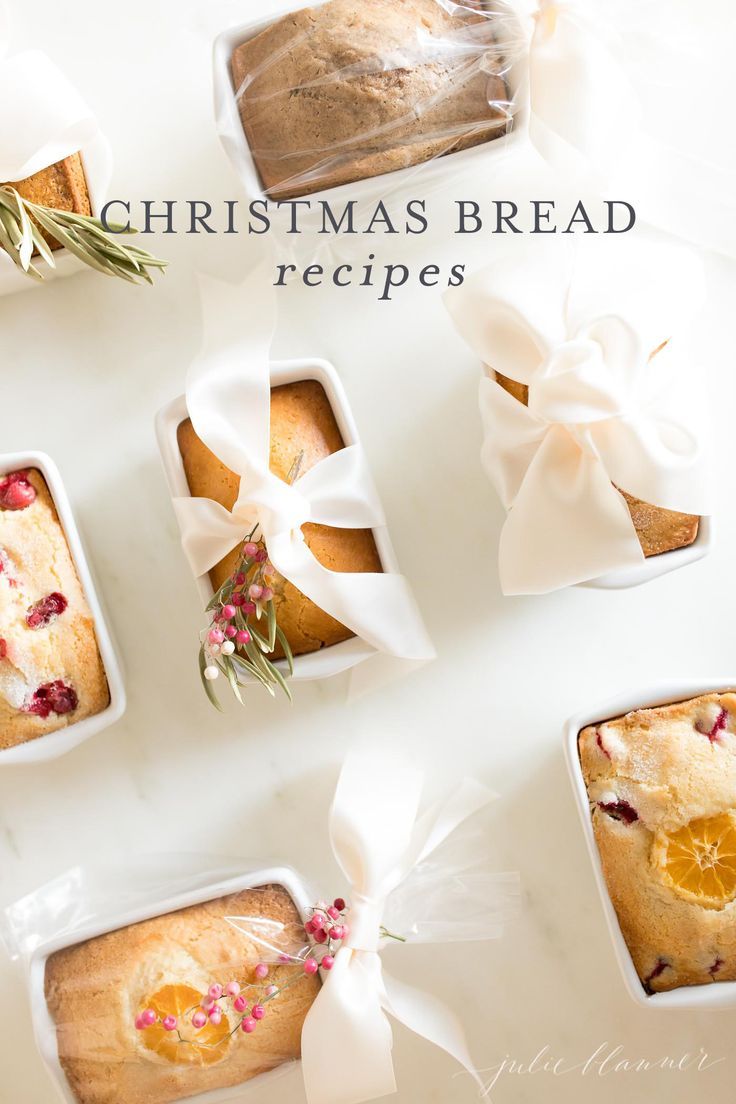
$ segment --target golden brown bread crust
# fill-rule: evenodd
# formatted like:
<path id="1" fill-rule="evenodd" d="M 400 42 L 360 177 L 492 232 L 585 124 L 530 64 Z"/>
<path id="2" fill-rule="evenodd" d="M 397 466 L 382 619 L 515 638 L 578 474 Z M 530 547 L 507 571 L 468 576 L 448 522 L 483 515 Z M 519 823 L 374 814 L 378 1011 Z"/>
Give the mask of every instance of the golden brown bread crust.
<path id="1" fill-rule="evenodd" d="M 285 482 L 295 462 L 301 457 L 299 471 L 303 474 L 325 457 L 345 447 L 338 426 L 323 387 L 316 380 L 306 380 L 273 388 L 271 395 L 271 440 L 270 469 Z M 349 639 L 354 634 L 315 605 L 289 582 L 278 576 L 274 588 L 277 619 L 295 655 L 304 654 Z M 368 530 L 340 529 L 309 523 L 303 527 L 306 543 L 319 562 L 332 571 L 380 572 L 382 568 L 372 532 Z M 189 487 L 193 496 L 211 498 L 230 510 L 238 497 L 239 479 L 220 462 L 198 438 L 188 419 L 178 427 L 178 442 Z M 239 552 L 235 549 L 209 572 L 213 587 L 217 590 L 236 568 Z"/>
<path id="2" fill-rule="evenodd" d="M 506 132 L 507 116 L 489 104 L 508 100 L 504 78 L 479 71 L 478 54 L 494 46 L 488 19 L 451 15 L 435 0 L 331 0 L 326 5 L 290 13 L 235 49 L 231 60 L 232 74 L 245 133 L 266 191 L 275 198 L 291 198 L 403 168 L 488 141 Z M 475 45 L 470 63 L 466 52 L 434 50 L 425 43 L 460 37 L 467 47 L 469 34 Z"/>
<path id="3" fill-rule="evenodd" d="M 650 991 L 736 979 L 736 901 L 715 909 L 690 900 L 668 882 L 658 859 L 658 833 L 672 833 L 692 822 L 736 810 L 736 693 L 731 691 L 721 694 L 707 694 L 685 702 L 632 712 L 624 716 L 585 728 L 578 737 L 580 760 L 591 806 L 592 821 L 607 886 L 624 937 L 643 985 Z M 636 814 L 627 813 L 616 805 L 621 802 Z"/>
<path id="4" fill-rule="evenodd" d="M 645 557 L 650 557 L 692 544 L 697 537 L 699 528 L 699 517 L 651 505 L 617 488 L 625 499 Z M 498 372 L 494 372 L 495 379 L 509 394 L 525 405 L 528 405 L 528 389 L 526 385 L 510 379 Z"/>
<path id="5" fill-rule="evenodd" d="M 222 1058 L 204 1067 L 192 1062 L 172 1062 L 151 1052 L 133 1023 L 162 985 L 188 985 L 204 995 L 211 983 L 252 980 L 254 967 L 264 955 L 262 947 L 227 923 L 226 916 L 263 917 L 284 925 L 283 935 L 276 938 L 278 946 L 293 953 L 304 941 L 298 909 L 281 886 L 265 885 L 129 926 L 55 953 L 46 961 L 45 998 L 56 1026 L 60 1061 L 78 1104 L 164 1104 L 210 1090 L 238 1085 L 276 1066 L 299 1057 L 302 1022 L 320 987 L 317 978 L 305 976 L 268 1004 L 267 1014 L 251 1036 L 239 1033 L 222 1047 Z M 294 975 L 294 966 L 273 966 L 269 981 L 279 983 Z"/>
<path id="6" fill-rule="evenodd" d="M 109 690 L 97 643 L 93 619 L 82 589 L 50 492 L 41 473 L 33 468 L 25 473 L 36 492 L 36 499 L 26 510 L 0 510 L 0 637 L 4 642 L 4 658 L 0 658 L 0 748 L 6 748 L 37 738 L 101 712 L 109 705 Z M 24 711 L 38 686 L 60 679 L 77 693 L 78 705 L 72 712 L 43 717 Z M 63 613 L 45 627 L 30 629 L 26 621 L 28 610 L 36 603 L 56 591 L 69 602 Z"/>
<path id="7" fill-rule="evenodd" d="M 87 215 L 91 214 L 90 198 L 80 154 L 74 154 L 61 161 L 56 163 L 23 180 L 12 183 L 22 197 L 34 203 L 56 209 Z M 45 234 L 53 250 L 63 248 L 58 242 Z"/>

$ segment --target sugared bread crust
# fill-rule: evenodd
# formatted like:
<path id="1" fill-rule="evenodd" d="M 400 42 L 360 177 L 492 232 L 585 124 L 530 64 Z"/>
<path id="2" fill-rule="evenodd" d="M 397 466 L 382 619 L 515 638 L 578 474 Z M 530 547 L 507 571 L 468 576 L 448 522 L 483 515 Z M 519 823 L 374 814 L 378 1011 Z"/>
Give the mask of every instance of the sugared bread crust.
<path id="1" fill-rule="evenodd" d="M 296 462 L 302 475 L 324 458 L 345 446 L 324 388 L 316 380 L 306 380 L 277 387 L 271 391 L 270 468 L 282 480 L 287 481 Z M 278 576 L 274 588 L 277 619 L 295 655 L 308 653 L 350 638 L 354 634 L 316 606 L 289 582 Z M 367 530 L 340 529 L 310 523 L 302 527 L 306 542 L 318 561 L 330 570 L 344 572 L 378 572 L 382 569 L 372 532 Z M 198 438 L 188 419 L 178 428 L 178 442 L 190 491 L 193 496 L 210 498 L 231 510 L 238 496 L 239 478 L 226 468 Z M 213 587 L 217 590 L 236 568 L 239 549 L 235 549 L 209 572 Z"/>
<path id="2" fill-rule="evenodd" d="M 23 180 L 12 183 L 22 197 L 31 202 L 54 209 L 89 215 L 91 211 L 88 189 L 80 154 L 74 154 Z M 63 247 L 56 241 L 49 237 L 51 248 L 55 250 Z"/>
<path id="3" fill-rule="evenodd" d="M 649 504 L 619 489 L 628 507 L 640 543 L 645 556 L 650 557 L 690 545 L 694 542 L 698 534 L 700 520 L 698 516 L 669 510 Z M 508 393 L 526 406 L 528 403 L 528 387 L 497 372 L 493 372 L 495 379 Z"/>
<path id="4" fill-rule="evenodd" d="M 109 703 L 109 690 L 96 639 L 93 620 L 48 488 L 39 470 L 0 474 L 0 749 L 32 740 L 103 711 Z"/>
<path id="5" fill-rule="evenodd" d="M 580 762 L 589 797 L 594 831 L 608 890 L 641 983 L 651 992 L 736 978 L 736 693 L 707 694 L 685 702 L 640 711 L 584 729 L 579 736 Z"/>
<path id="6" fill-rule="evenodd" d="M 494 51 L 491 19 L 451 11 L 436 0 L 332 0 L 324 5 L 290 13 L 235 49 L 230 65 L 244 129 L 266 192 L 277 198 L 294 197 L 411 166 L 438 156 L 483 143 L 505 132 L 507 116 L 499 106 L 508 99 L 503 77 L 482 70 L 478 58 L 486 51 L 484 70 L 491 64 Z"/>
<path id="7" fill-rule="evenodd" d="M 49 1011 L 56 1025 L 59 1057 L 71 1089 L 79 1104 L 164 1104 L 207 1091 L 240 1085 L 259 1074 L 300 1056 L 300 1038 L 303 1021 L 318 991 L 320 981 L 306 975 L 268 1004 L 268 1013 L 250 1036 L 237 1032 L 202 1063 L 183 1055 L 173 1062 L 147 1046 L 145 1032 L 136 1030 L 135 1019 L 165 986 L 187 986 L 204 996 L 212 983 L 250 977 L 265 950 L 227 921 L 228 916 L 265 918 L 284 928 L 274 941 L 280 950 L 292 952 L 302 940 L 296 936 L 301 921 L 295 903 L 281 886 L 267 885 L 163 915 L 95 938 L 51 955 L 46 964 L 45 989 Z M 294 975 L 294 967 L 272 966 L 269 980 L 279 983 Z"/>

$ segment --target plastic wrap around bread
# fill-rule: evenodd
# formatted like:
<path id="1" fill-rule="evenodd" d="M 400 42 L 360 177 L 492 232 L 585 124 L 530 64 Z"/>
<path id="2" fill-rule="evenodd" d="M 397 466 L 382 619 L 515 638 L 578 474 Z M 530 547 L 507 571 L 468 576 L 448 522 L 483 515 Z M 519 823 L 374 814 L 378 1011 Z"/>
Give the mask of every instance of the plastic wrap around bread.
<path id="1" fill-rule="evenodd" d="M 343 762 L 328 819 L 329 839 L 343 890 L 314 899 L 293 869 L 248 869 L 238 862 L 170 854 L 141 858 L 130 868 L 75 868 L 5 909 L 0 928 L 11 956 L 26 965 L 34 1025 L 41 1053 L 67 1104 L 168 1104 L 204 1093 L 209 1104 L 231 1100 L 233 1089 L 298 1057 L 309 1104 L 361 1104 L 396 1092 L 391 1022 L 395 1021 L 454 1058 L 479 1083 L 459 1016 L 430 991 L 431 973 L 415 988 L 393 972 L 412 958 L 400 949 L 412 943 L 469 943 L 499 938 L 518 909 L 519 876 L 496 871 L 490 859 L 488 807 L 495 796 L 484 785 L 465 777 L 437 799 L 425 800 L 423 771 L 390 739 L 352 744 Z M 385 964 L 383 952 L 390 945 L 396 952 Z"/>
<path id="2" fill-rule="evenodd" d="M 286 889 L 279 885 L 264 885 L 149 919 L 59 950 L 46 960 L 45 991 L 49 1012 L 56 1026 L 59 1061 L 74 1098 L 80 1104 L 166 1104 L 202 1093 L 239 1085 L 300 1056 L 300 1037 L 304 1019 L 319 989 L 319 981 L 287 958 L 304 941 L 300 912 Z M 263 945 L 228 922 L 231 916 L 246 918 L 254 932 L 262 931 L 273 952 L 279 950 L 288 961 L 279 964 L 277 955 L 265 966 Z M 233 994 L 226 1009 L 215 1014 L 209 993 L 213 985 Z M 256 1015 L 257 1030 L 248 1030 L 254 1020 L 240 1011 L 239 996 Z"/>
<path id="3" fill-rule="evenodd" d="M 708 693 L 686 701 L 637 711 L 582 729 L 577 746 L 605 882 L 639 979 L 648 993 L 736 980 L 736 692 Z"/>
<path id="4" fill-rule="evenodd" d="M 44 736 L 104 711 L 110 702 L 110 693 L 97 642 L 94 623 L 49 488 L 40 471 L 31 469 L 0 474 L 0 748 L 5 749 Z"/>
<path id="5" fill-rule="evenodd" d="M 232 79 L 242 123 L 265 193 L 282 200 L 394 171 L 489 141 L 505 133 L 510 119 L 510 103 L 503 72 L 508 61 L 497 39 L 497 25 L 502 16 L 489 5 L 472 0 L 450 4 L 435 0 L 331 0 L 327 3 L 286 14 L 236 47 L 231 58 Z"/>

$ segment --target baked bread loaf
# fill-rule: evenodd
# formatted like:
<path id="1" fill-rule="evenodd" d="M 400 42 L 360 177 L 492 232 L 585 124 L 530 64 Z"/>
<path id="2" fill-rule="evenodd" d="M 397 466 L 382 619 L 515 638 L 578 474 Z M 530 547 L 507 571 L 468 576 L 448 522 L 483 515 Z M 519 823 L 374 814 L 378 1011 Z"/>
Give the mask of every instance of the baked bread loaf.
<path id="1" fill-rule="evenodd" d="M 39 470 L 0 474 L 0 749 L 32 740 L 103 711 L 109 703 L 109 690 L 96 639 L 94 624 L 48 488 Z"/>
<path id="2" fill-rule="evenodd" d="M 34 203 L 56 209 L 87 215 L 91 214 L 90 198 L 80 154 L 74 154 L 21 181 L 10 182 L 22 197 Z M 61 244 L 49 235 L 44 234 L 53 250 L 62 248 Z"/>
<path id="3" fill-rule="evenodd" d="M 669 510 L 647 503 L 617 488 L 625 499 L 645 557 L 650 557 L 690 545 L 694 542 L 698 534 L 700 520 L 698 516 Z M 505 390 L 524 405 L 528 405 L 528 387 L 497 372 L 493 372 L 495 379 Z"/>
<path id="4" fill-rule="evenodd" d="M 579 737 L 580 762 L 589 797 L 594 831 L 609 892 L 638 975 L 648 992 L 736 979 L 736 692 L 707 694 L 685 702 L 634 712 L 583 730 Z"/>
<path id="5" fill-rule="evenodd" d="M 504 78 L 487 70 L 501 67 L 489 17 L 459 10 L 453 14 L 436 0 L 332 0 L 324 5 L 290 13 L 235 49 L 231 60 L 232 76 L 242 122 L 265 191 L 274 198 L 291 198 L 403 168 L 491 140 L 505 132 L 509 116 L 503 106 L 508 98 Z"/>
<path id="6" fill-rule="evenodd" d="M 302 475 L 324 458 L 345 446 L 327 396 L 321 384 L 312 379 L 275 387 L 271 392 L 270 469 L 283 480 L 287 482 L 296 464 Z M 304 654 L 349 639 L 354 634 L 318 607 L 289 582 L 277 575 L 273 588 L 277 619 L 295 655 Z M 330 570 L 348 572 L 381 572 L 382 568 L 372 531 L 364 529 L 341 529 L 309 523 L 303 527 L 306 543 L 318 561 Z M 222 464 L 198 438 L 190 421 L 186 420 L 178 428 L 178 442 L 189 488 L 192 496 L 210 498 L 231 510 L 239 491 L 239 478 Z M 239 552 L 237 547 L 211 570 L 210 577 L 215 591 L 236 570 Z"/>
<path id="7" fill-rule="evenodd" d="M 302 1022 L 319 989 L 319 981 L 293 965 L 271 966 L 267 983 L 281 985 L 299 971 L 299 981 L 267 1003 L 267 1012 L 251 1035 L 232 1030 L 238 1022 L 227 1010 L 220 1025 L 209 1024 L 197 1033 L 191 1030 L 191 1016 L 212 985 L 237 980 L 243 987 L 254 982 L 254 968 L 266 952 L 254 940 L 227 922 L 228 915 L 272 921 L 274 944 L 285 953 L 292 953 L 305 941 L 297 907 L 282 886 L 265 885 L 125 927 L 52 954 L 46 962 L 45 988 L 47 1007 L 56 1025 L 59 1057 L 70 1088 L 79 1104 L 167 1104 L 202 1092 L 239 1085 L 276 1066 L 299 1057 Z M 135 1028 L 136 1017 L 149 1007 L 161 1015 L 175 1015 L 185 1042 L 158 1024 L 143 1031 Z"/>

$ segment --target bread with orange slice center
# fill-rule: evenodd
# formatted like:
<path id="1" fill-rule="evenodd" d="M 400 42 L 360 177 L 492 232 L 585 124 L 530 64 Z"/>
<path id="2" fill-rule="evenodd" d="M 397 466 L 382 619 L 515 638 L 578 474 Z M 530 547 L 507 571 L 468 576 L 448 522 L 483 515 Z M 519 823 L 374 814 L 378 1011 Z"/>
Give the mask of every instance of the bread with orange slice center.
<path id="1" fill-rule="evenodd" d="M 51 955 L 46 964 L 45 990 L 48 1009 L 56 1025 L 59 1058 L 73 1095 L 80 1104 L 166 1104 L 204 1092 L 244 1084 L 260 1074 L 299 1057 L 302 1024 L 319 988 L 319 981 L 295 964 L 270 965 L 268 983 L 281 989 L 251 1034 L 239 1030 L 238 1015 L 227 1015 L 196 1030 L 191 1022 L 213 983 L 240 982 L 246 995 L 257 964 L 269 956 L 255 937 L 256 928 L 279 952 L 294 953 L 305 941 L 298 908 L 283 886 L 264 885 L 137 923 L 91 939 Z M 151 1009 L 160 1017 L 175 1017 L 177 1029 L 168 1031 L 159 1022 L 141 1031 L 135 1024 L 143 1011 Z M 248 918 L 245 932 L 229 923 L 228 917 Z"/>
<path id="2" fill-rule="evenodd" d="M 649 992 L 736 979 L 736 692 L 706 694 L 687 701 L 639 711 L 583 729 L 578 740 L 581 766 L 589 797 L 594 832 L 610 897 L 642 985 Z"/>

